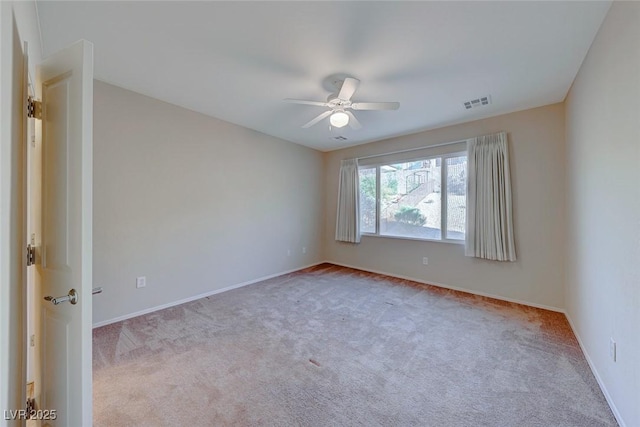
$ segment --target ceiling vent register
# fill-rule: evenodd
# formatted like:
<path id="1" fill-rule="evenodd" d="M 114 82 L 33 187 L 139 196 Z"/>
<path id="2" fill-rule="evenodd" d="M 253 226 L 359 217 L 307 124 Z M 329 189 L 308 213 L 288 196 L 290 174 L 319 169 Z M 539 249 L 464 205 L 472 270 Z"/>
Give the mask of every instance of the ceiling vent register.
<path id="1" fill-rule="evenodd" d="M 490 95 L 487 95 L 482 97 L 464 102 L 464 105 L 465 109 L 469 110 L 473 108 L 476 108 L 486 106 L 490 104 L 491 104 L 491 99 Z"/>

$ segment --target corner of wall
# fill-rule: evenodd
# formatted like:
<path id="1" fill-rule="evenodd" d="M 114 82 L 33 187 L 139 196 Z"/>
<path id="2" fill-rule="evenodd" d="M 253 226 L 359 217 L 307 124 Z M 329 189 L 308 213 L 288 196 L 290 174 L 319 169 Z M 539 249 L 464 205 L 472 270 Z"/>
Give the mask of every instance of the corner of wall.
<path id="1" fill-rule="evenodd" d="M 330 152 L 322 152 L 322 174 L 323 178 L 322 205 L 321 238 L 320 236 L 321 244 L 321 259 L 324 263 L 328 258 L 328 251 L 327 238 L 329 229 L 326 218 L 327 218 L 328 210 L 327 204 L 329 200 L 329 185 L 327 180 L 329 164 Z"/>

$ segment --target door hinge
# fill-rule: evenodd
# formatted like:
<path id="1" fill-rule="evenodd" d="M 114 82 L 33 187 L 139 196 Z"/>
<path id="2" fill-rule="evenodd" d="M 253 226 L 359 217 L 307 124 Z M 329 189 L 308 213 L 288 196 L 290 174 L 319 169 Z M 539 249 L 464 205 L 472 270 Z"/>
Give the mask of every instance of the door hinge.
<path id="1" fill-rule="evenodd" d="M 26 406 L 25 408 L 27 416 L 27 419 L 30 419 L 33 413 L 35 412 L 36 408 L 36 402 L 34 396 L 34 382 L 32 381 L 28 383 L 27 384 L 27 390 L 26 388 L 27 393 Z"/>
<path id="2" fill-rule="evenodd" d="M 32 414 L 36 412 L 36 403 L 34 398 L 27 398 L 26 403 L 26 409 L 25 407 L 26 413 L 26 419 L 31 419 L 32 415 Z"/>
<path id="3" fill-rule="evenodd" d="M 32 118 L 41 119 L 42 115 L 42 113 L 41 102 L 31 97 L 28 97 L 27 104 L 27 116 L 28 118 Z"/>
<path id="4" fill-rule="evenodd" d="M 30 266 L 35 264 L 35 260 L 36 256 L 35 251 L 35 247 L 30 244 L 28 245 L 27 246 L 27 266 Z"/>

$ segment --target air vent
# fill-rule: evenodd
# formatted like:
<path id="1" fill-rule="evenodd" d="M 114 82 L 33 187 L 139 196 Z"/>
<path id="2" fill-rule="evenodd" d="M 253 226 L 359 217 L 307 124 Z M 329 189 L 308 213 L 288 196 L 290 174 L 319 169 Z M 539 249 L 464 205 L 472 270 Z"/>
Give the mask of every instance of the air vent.
<path id="1" fill-rule="evenodd" d="M 464 106 L 467 110 L 484 106 L 491 104 L 491 99 L 490 95 L 487 95 L 482 97 L 464 102 Z"/>
<path id="2" fill-rule="evenodd" d="M 346 141 L 347 139 L 346 137 L 342 136 L 337 136 L 335 137 L 332 138 L 339 141 Z"/>

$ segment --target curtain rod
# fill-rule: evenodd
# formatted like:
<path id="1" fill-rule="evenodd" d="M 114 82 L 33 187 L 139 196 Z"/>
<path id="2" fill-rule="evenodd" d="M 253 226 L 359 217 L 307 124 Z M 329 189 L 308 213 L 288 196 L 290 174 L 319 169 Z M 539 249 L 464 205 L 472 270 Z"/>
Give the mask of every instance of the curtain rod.
<path id="1" fill-rule="evenodd" d="M 467 139 L 463 140 L 455 141 L 450 142 L 442 143 L 426 146 L 408 149 L 391 152 L 380 154 L 365 156 L 355 158 L 358 160 L 373 158 L 402 153 L 427 149 L 429 148 L 433 148 L 455 144 L 466 143 Z"/>

